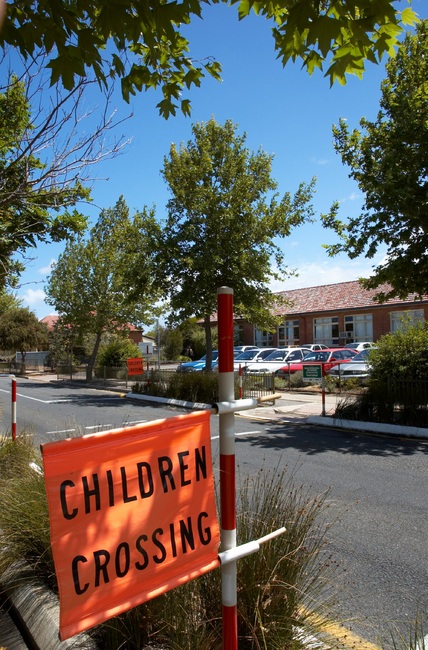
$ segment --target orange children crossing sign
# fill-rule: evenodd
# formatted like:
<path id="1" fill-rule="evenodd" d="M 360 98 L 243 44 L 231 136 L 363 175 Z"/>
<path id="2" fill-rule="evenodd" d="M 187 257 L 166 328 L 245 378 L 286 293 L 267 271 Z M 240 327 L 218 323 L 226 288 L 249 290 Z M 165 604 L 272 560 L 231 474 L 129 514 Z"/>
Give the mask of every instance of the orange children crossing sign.
<path id="1" fill-rule="evenodd" d="M 143 360 L 140 356 L 135 358 L 128 358 L 127 361 L 127 367 L 128 375 L 140 375 L 144 373 L 143 364 Z"/>
<path id="2" fill-rule="evenodd" d="M 49 509 L 51 541 L 60 598 L 60 636 L 63 640 L 119 614 L 205 573 L 219 566 L 218 552 L 219 534 L 214 493 L 209 424 L 210 412 L 206 410 L 116 430 L 42 444 L 45 481 Z"/>

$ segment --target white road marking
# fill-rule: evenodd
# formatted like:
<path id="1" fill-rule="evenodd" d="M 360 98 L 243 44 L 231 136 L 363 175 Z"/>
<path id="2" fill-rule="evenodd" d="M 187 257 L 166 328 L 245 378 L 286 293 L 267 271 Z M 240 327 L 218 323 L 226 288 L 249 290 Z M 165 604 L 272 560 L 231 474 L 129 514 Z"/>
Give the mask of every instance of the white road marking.
<path id="1" fill-rule="evenodd" d="M 98 424 L 100 425 L 87 426 L 86 425 L 85 430 L 96 430 L 104 427 L 108 427 L 110 428 L 114 426 L 113 424 Z"/>
<path id="2" fill-rule="evenodd" d="M 259 434 L 264 433 L 260 430 L 256 430 L 254 431 L 250 431 L 235 433 L 235 437 L 240 436 L 251 435 L 255 434 Z M 211 440 L 219 439 L 220 436 L 218 435 L 216 436 L 211 437 Z"/>
<path id="3" fill-rule="evenodd" d="M 145 420 L 129 421 L 125 421 L 123 425 L 124 426 L 126 426 L 140 424 L 147 422 L 146 418 Z"/>
<path id="4" fill-rule="evenodd" d="M 45 400 L 18 393 L 17 392 L 17 396 L 27 399 L 39 402 L 46 404 L 56 404 L 63 403 L 78 402 L 83 400 L 81 399 L 91 399 L 95 397 L 95 396 L 86 397 L 82 398 L 76 397 L 78 398 L 60 398 L 52 400 Z M 115 396 L 113 395 L 109 396 L 97 397 L 97 401 L 110 400 Z M 0 389 L 0 392 L 3 392 L 9 394 L 11 393 L 11 391 Z"/>
<path id="5" fill-rule="evenodd" d="M 50 435 L 53 434 L 59 434 L 68 433 L 76 431 L 75 427 L 71 429 L 59 430 L 52 431 L 48 431 L 45 433 Z"/>

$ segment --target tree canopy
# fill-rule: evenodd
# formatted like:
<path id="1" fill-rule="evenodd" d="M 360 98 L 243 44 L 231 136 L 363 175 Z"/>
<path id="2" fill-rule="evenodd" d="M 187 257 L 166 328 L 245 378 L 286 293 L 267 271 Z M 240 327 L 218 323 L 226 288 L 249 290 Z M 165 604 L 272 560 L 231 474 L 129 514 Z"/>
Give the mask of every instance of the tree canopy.
<path id="1" fill-rule="evenodd" d="M 88 376 L 91 376 L 103 333 L 121 331 L 129 324 L 138 325 L 153 313 L 158 289 L 153 282 L 152 266 L 159 234 L 159 227 L 152 212 L 144 211 L 136 214 L 131 218 L 125 200 L 121 196 L 113 208 L 102 210 L 98 220 L 91 230 L 87 239 L 80 238 L 68 242 L 49 278 L 46 288 L 47 302 L 55 307 L 64 325 L 72 328 L 75 332 L 93 336 L 94 343 L 88 366 Z M 143 269 L 134 273 L 136 259 L 140 260 L 144 257 Z"/>
<path id="2" fill-rule="evenodd" d="M 408 34 L 396 57 L 387 62 L 387 78 L 382 82 L 380 109 L 375 123 L 363 118 L 360 122 L 361 130 L 349 128 L 344 120 L 334 129 L 335 147 L 351 170 L 350 174 L 364 194 L 363 214 L 344 223 L 338 219 L 334 211 L 323 220 L 326 226 L 334 229 L 340 238 L 340 242 L 327 248 L 332 255 L 345 251 L 351 259 L 363 254 L 371 260 L 382 244 L 388 248 L 385 260 L 375 268 L 372 277 L 361 281 L 368 288 L 379 288 L 379 299 L 384 300 L 391 296 L 405 297 L 414 293 L 420 296 L 428 293 L 428 21 L 420 22 L 415 34 Z M 381 287 L 387 282 L 391 289 Z"/>
<path id="3" fill-rule="evenodd" d="M 40 323 L 34 313 L 27 308 L 14 307 L 5 311 L 2 315 L 0 321 L 0 346 L 5 350 L 19 352 L 22 354 L 23 363 L 25 368 L 25 357 L 27 352 L 41 347 L 47 349 L 48 339 L 48 329 L 44 324 Z"/>
<path id="4" fill-rule="evenodd" d="M 193 86 L 199 86 L 203 77 L 208 74 L 219 80 L 221 72 L 220 63 L 210 57 L 196 60 L 191 55 L 191 44 L 186 37 L 186 25 L 203 17 L 204 5 L 225 3 L 236 9 L 241 20 L 254 11 L 270 24 L 277 56 L 284 65 L 290 60 L 301 59 L 308 72 L 328 66 L 325 73 L 333 83 L 336 79 L 343 83 L 347 73 L 362 75 L 365 59 L 377 63 L 384 54 L 391 54 L 398 41 L 403 25 L 415 22 L 415 15 L 409 7 L 400 12 L 394 6 L 394 0 L 379 0 L 375 2 L 364 0 L 309 0 L 303 3 L 292 0 L 185 0 L 179 2 L 161 2 L 157 0 L 69 0 L 65 2 L 36 2 L 32 0 L 8 0 L 6 21 L 0 34 L 0 46 L 17 48 L 25 58 L 32 58 L 38 49 L 46 54 L 46 66 L 50 71 L 52 84 L 61 83 L 69 91 L 82 79 L 93 74 L 102 86 L 107 86 L 113 78 L 120 78 L 123 96 L 128 102 L 130 95 L 142 90 L 160 87 L 163 97 L 157 106 L 164 117 L 175 114 L 178 106 L 185 115 L 190 113 L 190 100 L 181 94 Z"/>
<path id="5" fill-rule="evenodd" d="M 159 262 L 170 303 L 172 321 L 180 322 L 191 317 L 204 319 L 207 342 L 207 365 L 209 366 L 211 350 L 211 335 L 210 318 L 217 308 L 216 287 L 229 286 L 234 288 L 236 312 L 265 328 L 274 325 L 272 310 L 276 298 L 269 288 L 269 282 L 273 279 L 283 278 L 287 271 L 282 250 L 273 239 L 288 237 L 292 228 L 313 217 L 310 202 L 315 181 L 300 185 L 294 196 L 287 192 L 281 197 L 276 193 L 277 185 L 271 175 L 273 156 L 261 150 L 254 153 L 245 146 L 246 135 L 238 135 L 236 126 L 229 120 L 222 126 L 212 119 L 208 122 L 195 124 L 192 128 L 193 139 L 177 148 L 174 144 L 165 158 L 162 173 L 172 195 L 167 204 L 167 218 L 163 230 Z"/>
<path id="6" fill-rule="evenodd" d="M 13 274 L 20 271 L 21 265 L 12 257 L 15 253 L 24 251 L 29 247 L 35 247 L 38 242 L 50 239 L 58 241 L 72 232 L 79 232 L 85 225 L 85 220 L 76 214 L 70 214 L 66 208 L 74 205 L 79 200 L 88 197 L 88 191 L 78 182 L 64 186 L 57 184 L 46 186 L 45 166 L 31 144 L 36 137 L 29 104 L 26 95 L 24 83 L 13 78 L 5 92 L 0 95 L 0 287 L 4 287 Z"/>
<path id="7" fill-rule="evenodd" d="M 105 96 L 105 104 L 102 111 L 97 110 L 96 121 L 90 118 L 92 111 L 84 107 L 84 93 L 90 82 L 83 80 L 71 91 L 56 89 L 49 90 L 40 60 L 34 60 L 19 73 L 9 73 L 4 76 L 0 85 L 0 288 L 16 283 L 30 250 L 36 247 L 39 242 L 52 241 L 58 242 L 84 230 L 86 226 L 86 218 L 74 208 L 78 202 L 89 199 L 90 193 L 86 183 L 91 179 L 89 169 L 102 158 L 115 156 L 124 144 L 122 138 L 108 139 L 108 133 L 115 125 L 113 117 L 108 115 L 109 97 Z M 1 61 L 1 70 L 6 73 L 7 61 Z"/>

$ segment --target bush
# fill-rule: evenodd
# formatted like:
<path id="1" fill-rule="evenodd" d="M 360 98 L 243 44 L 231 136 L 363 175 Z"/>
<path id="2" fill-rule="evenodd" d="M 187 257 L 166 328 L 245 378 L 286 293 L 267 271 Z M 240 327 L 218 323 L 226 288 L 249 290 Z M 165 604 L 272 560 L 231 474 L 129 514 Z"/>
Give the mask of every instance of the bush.
<path id="1" fill-rule="evenodd" d="M 190 372 L 188 373 L 175 373 L 172 375 L 169 383 L 168 396 L 176 399 L 210 404 L 214 403 L 218 401 L 218 374 L 211 372 Z"/>
<path id="2" fill-rule="evenodd" d="M 113 336 L 109 342 L 101 346 L 97 358 L 96 366 L 110 367 L 115 368 L 126 365 L 126 360 L 129 358 L 143 357 L 141 351 L 137 344 L 126 338 L 118 336 Z"/>
<path id="3" fill-rule="evenodd" d="M 428 426 L 427 398 L 428 386 L 426 379 L 428 375 L 428 323 L 414 325 L 408 324 L 399 331 L 385 335 L 377 343 L 378 347 L 370 351 L 370 359 L 371 371 L 366 390 L 354 402 L 346 401 L 337 406 L 335 416 L 347 419 L 398 424 L 406 426 Z"/>
<path id="4" fill-rule="evenodd" d="M 428 375 L 428 322 L 405 326 L 402 330 L 382 336 L 377 342 L 377 348 L 370 351 L 371 381 L 385 384 L 390 379 L 417 378 L 425 379 Z"/>
<path id="5" fill-rule="evenodd" d="M 174 361 L 178 359 L 183 349 L 183 336 L 181 332 L 177 329 L 168 331 L 165 343 L 164 352 L 167 359 L 171 361 Z"/>

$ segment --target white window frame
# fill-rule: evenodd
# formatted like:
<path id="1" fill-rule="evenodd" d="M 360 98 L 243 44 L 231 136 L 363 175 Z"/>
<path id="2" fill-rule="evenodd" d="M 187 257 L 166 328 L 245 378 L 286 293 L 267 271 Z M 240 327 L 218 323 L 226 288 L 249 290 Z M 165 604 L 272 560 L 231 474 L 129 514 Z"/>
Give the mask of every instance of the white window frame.
<path id="1" fill-rule="evenodd" d="M 405 329 L 409 324 L 413 325 L 424 322 L 424 309 L 418 309 L 416 310 L 412 310 L 394 311 L 390 312 L 390 329 L 391 333 Z"/>
<path id="2" fill-rule="evenodd" d="M 313 339 L 314 343 L 323 343 L 329 346 L 336 345 L 339 343 L 339 317 L 335 316 L 331 317 L 322 317 L 313 319 Z"/>
<path id="3" fill-rule="evenodd" d="M 372 313 L 364 313 L 360 314 L 345 315 L 344 320 L 345 331 L 347 332 L 346 343 L 354 342 L 373 341 L 373 317 Z"/>
<path id="4" fill-rule="evenodd" d="M 259 347 L 267 347 L 271 345 L 273 340 L 273 333 L 265 330 L 262 330 L 258 328 L 254 328 L 254 344 Z"/>
<path id="5" fill-rule="evenodd" d="M 293 320 L 288 320 L 278 327 L 277 336 L 278 346 L 283 346 L 294 345 L 299 342 L 299 319 Z"/>

